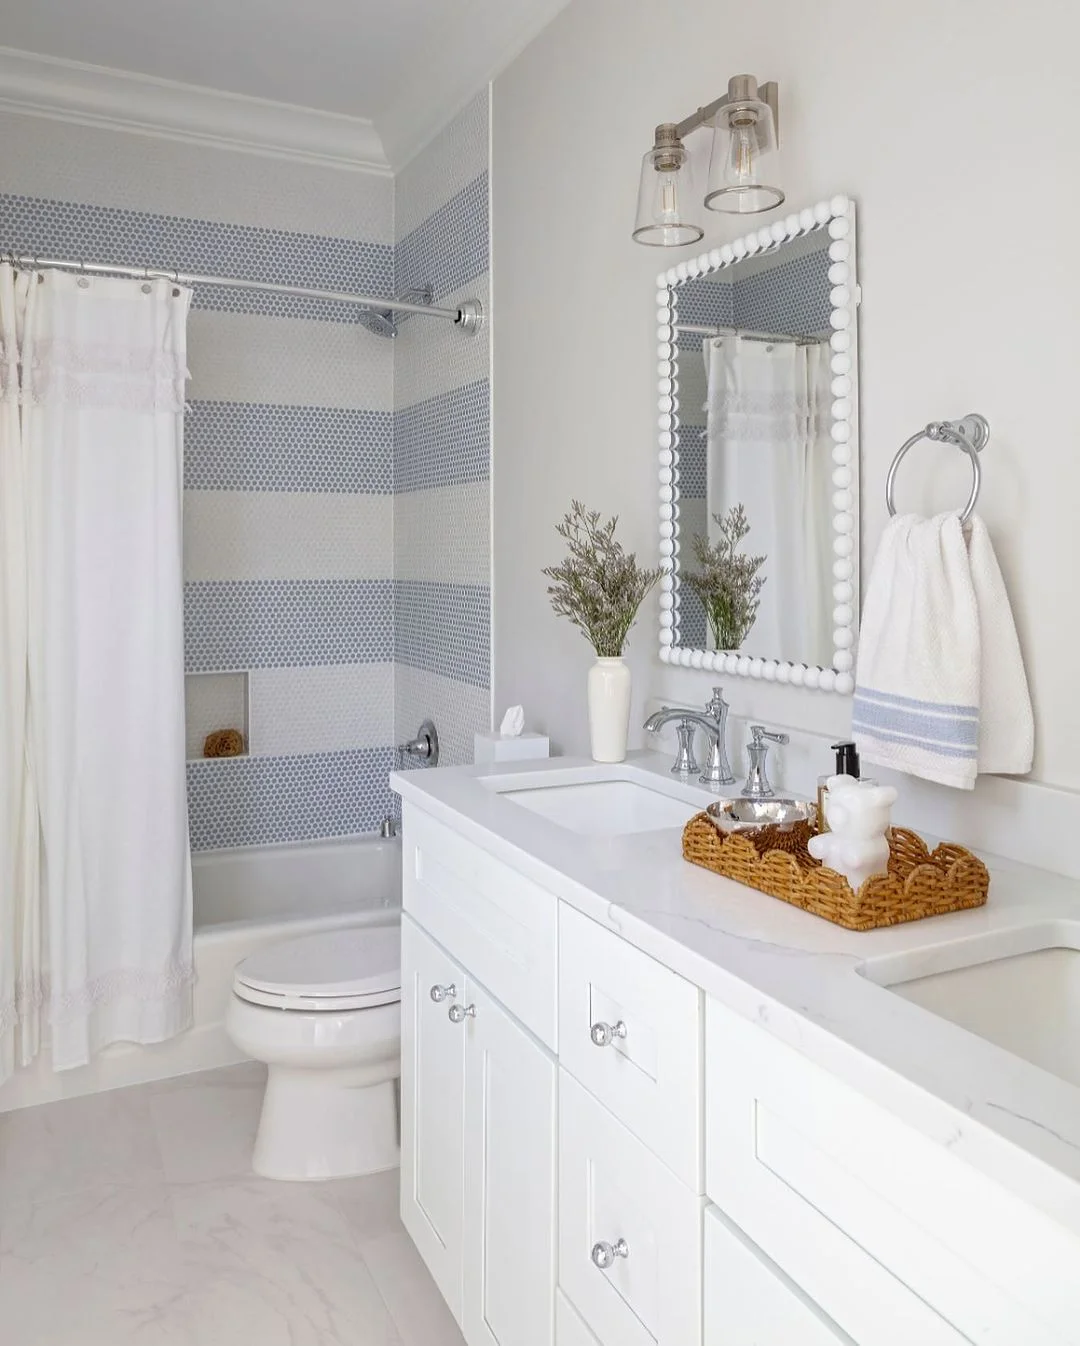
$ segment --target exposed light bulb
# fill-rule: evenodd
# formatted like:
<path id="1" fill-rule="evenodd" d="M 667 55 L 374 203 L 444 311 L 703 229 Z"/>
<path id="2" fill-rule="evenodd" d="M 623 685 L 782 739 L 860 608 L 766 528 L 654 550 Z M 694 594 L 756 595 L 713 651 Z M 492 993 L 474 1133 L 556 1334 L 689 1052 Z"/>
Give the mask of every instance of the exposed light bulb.
<path id="1" fill-rule="evenodd" d="M 753 123 L 734 124 L 730 131 L 726 180 L 729 185 L 742 187 L 754 185 L 756 181 L 756 139 Z"/>
<path id="2" fill-rule="evenodd" d="M 679 205 L 677 179 L 675 174 L 670 172 L 662 172 L 658 206 L 658 219 L 665 224 L 673 224 L 679 222 Z"/>

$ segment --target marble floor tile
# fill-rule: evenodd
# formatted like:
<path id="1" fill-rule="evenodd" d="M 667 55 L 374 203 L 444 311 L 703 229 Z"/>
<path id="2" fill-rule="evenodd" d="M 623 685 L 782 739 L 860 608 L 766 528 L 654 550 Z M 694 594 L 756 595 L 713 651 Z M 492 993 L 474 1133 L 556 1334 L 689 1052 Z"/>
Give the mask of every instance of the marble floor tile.
<path id="1" fill-rule="evenodd" d="M 347 1221 L 354 1238 L 362 1242 L 383 1234 L 401 1231 L 399 1170 L 391 1170 L 364 1177 L 341 1179 L 327 1184 L 327 1191 Z"/>
<path id="2" fill-rule="evenodd" d="M 0 1116 L 0 1343 L 21 1346 L 347 1346 L 463 1346 L 455 1325 L 399 1222 L 397 1172 L 322 1183 L 276 1183 L 250 1175 L 251 1145 L 264 1086 L 261 1066 L 235 1067 Z"/>
<path id="3" fill-rule="evenodd" d="M 162 1164 L 148 1109 L 149 1100 L 144 1086 L 59 1101 L 0 1114 L 0 1204 L 23 1200 L 44 1201 L 99 1186 L 134 1185 L 162 1180 Z"/>
<path id="4" fill-rule="evenodd" d="M 390 1312 L 403 1346 L 464 1346 L 464 1340 L 451 1314 L 407 1234 L 402 1229 L 361 1243 L 361 1252 L 374 1281 Z"/>
<path id="5" fill-rule="evenodd" d="M 187 1287 L 187 1276 L 166 1186 L 145 1184 L 138 1186 L 96 1186 L 78 1193 L 34 1203 L 24 1201 L 5 1203 L 0 1219 L 0 1333 L 3 1341 L 38 1346 L 88 1346 L 101 1341 L 123 1345 L 179 1341 L 170 1322 L 170 1310 Z"/>
<path id="6" fill-rule="evenodd" d="M 248 1176 L 251 1172 L 252 1153 L 265 1085 L 265 1067 L 255 1062 L 187 1076 L 150 1087 L 148 1106 L 154 1136 L 161 1156 L 164 1176 L 170 1183 L 192 1183 Z"/>
<path id="7" fill-rule="evenodd" d="M 176 1226 L 192 1288 L 176 1311 L 201 1341 L 210 1324 L 215 1324 L 222 1341 L 257 1341 L 263 1346 L 397 1346 L 401 1342 L 389 1311 L 360 1253 L 359 1245 L 329 1191 L 333 1184 L 274 1183 L 258 1179 L 179 1185 L 171 1189 Z"/>

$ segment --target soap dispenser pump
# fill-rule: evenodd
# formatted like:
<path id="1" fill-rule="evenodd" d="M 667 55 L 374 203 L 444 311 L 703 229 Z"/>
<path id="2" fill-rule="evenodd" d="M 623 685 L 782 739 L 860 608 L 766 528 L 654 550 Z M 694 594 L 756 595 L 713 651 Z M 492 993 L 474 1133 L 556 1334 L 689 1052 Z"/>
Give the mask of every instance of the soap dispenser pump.
<path id="1" fill-rule="evenodd" d="M 843 741 L 830 746 L 835 753 L 835 770 L 818 778 L 817 799 L 817 829 L 819 833 L 829 832 L 829 828 L 826 815 L 826 801 L 828 793 L 827 783 L 832 775 L 844 775 L 860 779 L 860 765 L 856 742 L 850 741 Z"/>

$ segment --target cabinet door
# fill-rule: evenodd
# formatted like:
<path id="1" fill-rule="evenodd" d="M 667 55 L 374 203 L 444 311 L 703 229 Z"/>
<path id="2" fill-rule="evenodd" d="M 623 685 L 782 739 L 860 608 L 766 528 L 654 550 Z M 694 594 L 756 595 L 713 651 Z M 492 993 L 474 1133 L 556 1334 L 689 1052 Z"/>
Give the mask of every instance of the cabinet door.
<path id="1" fill-rule="evenodd" d="M 712 1205 L 705 1212 L 704 1339 L 706 1346 L 856 1346 L 852 1339 L 827 1318 L 783 1273 Z"/>
<path id="2" fill-rule="evenodd" d="M 469 1346 L 551 1346 L 554 1336 L 556 1181 L 556 1067 L 553 1059 L 490 997 L 470 979 L 467 983 L 465 1114 L 464 1296 L 461 1325 Z"/>
<path id="3" fill-rule="evenodd" d="M 448 1012 L 452 1005 L 464 1002 L 465 988 L 463 971 L 405 915 L 402 921 L 402 1048 L 401 1115 L 402 1136 L 401 1219 L 459 1324 L 462 1305 L 463 1106 L 465 1035 L 463 1024 L 452 1022 Z"/>
<path id="4" fill-rule="evenodd" d="M 702 1202 L 660 1160 L 565 1071 L 559 1071 L 559 1284 L 603 1346 L 697 1346 L 701 1339 L 702 1260 Z"/>

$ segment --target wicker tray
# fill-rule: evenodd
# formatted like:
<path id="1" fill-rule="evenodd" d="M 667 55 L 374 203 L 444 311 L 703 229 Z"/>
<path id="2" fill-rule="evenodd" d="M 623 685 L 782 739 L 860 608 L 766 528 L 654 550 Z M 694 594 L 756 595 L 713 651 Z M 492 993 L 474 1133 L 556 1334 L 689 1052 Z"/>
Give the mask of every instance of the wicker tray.
<path id="1" fill-rule="evenodd" d="M 805 846 L 810 834 L 809 826 L 769 839 L 770 828 L 756 835 L 756 845 L 745 835 L 722 836 L 703 812 L 690 820 L 683 831 L 683 858 L 852 930 L 868 930 L 986 904 L 989 887 L 989 872 L 976 856 L 958 845 L 943 843 L 930 852 L 918 834 L 899 827 L 891 828 L 889 873 L 869 877 L 855 893 L 845 878 L 812 858 Z M 770 849 L 770 840 L 784 849 Z"/>

